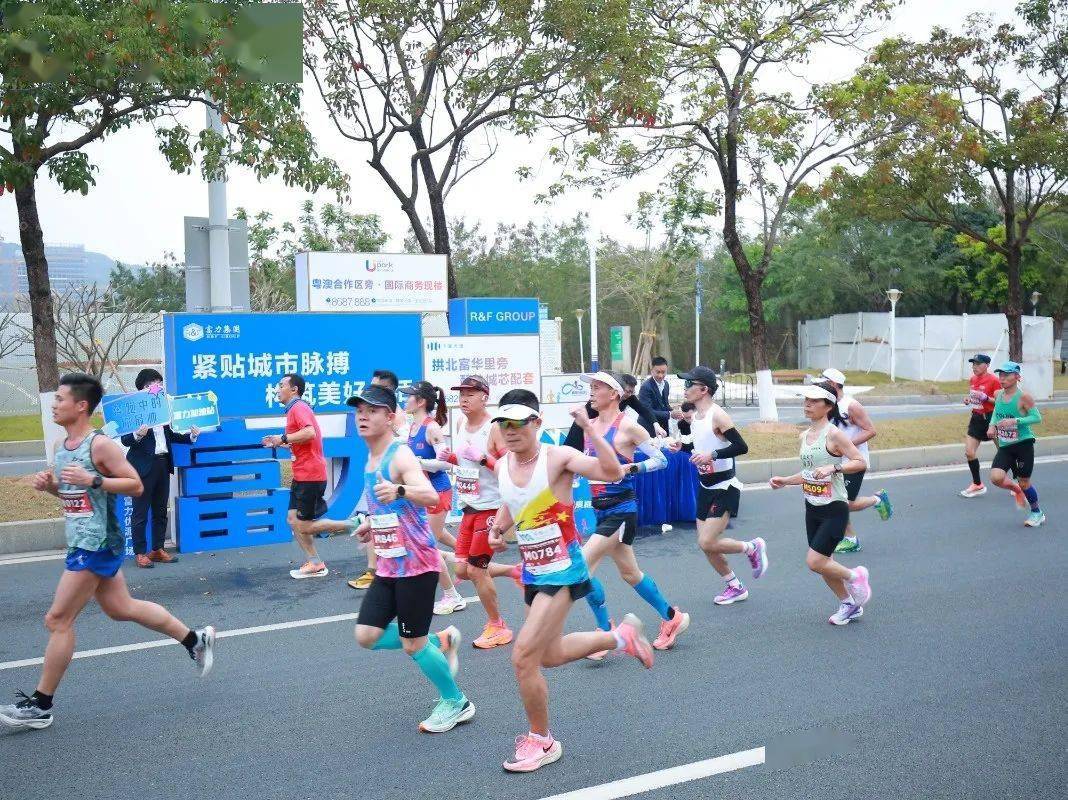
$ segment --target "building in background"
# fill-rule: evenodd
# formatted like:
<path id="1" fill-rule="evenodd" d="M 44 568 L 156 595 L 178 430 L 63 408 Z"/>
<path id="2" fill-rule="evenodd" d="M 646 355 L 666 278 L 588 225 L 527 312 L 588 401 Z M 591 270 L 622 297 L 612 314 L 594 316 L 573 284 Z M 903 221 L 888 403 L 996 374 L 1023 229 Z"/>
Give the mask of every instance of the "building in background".
<path id="1" fill-rule="evenodd" d="M 105 255 L 87 250 L 81 244 L 52 244 L 45 247 L 51 285 L 54 291 L 61 292 L 70 286 L 91 283 L 106 285 L 115 261 Z M 20 243 L 0 241 L 0 309 L 13 309 L 17 306 L 18 298 L 27 294 L 28 290 L 25 261 L 24 261 Z"/>

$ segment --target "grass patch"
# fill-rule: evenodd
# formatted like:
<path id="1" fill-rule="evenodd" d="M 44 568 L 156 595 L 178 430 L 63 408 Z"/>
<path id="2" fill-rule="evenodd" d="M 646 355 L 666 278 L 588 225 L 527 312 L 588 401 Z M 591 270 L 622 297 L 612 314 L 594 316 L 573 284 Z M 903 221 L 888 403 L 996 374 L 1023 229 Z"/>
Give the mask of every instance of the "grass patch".
<path id="1" fill-rule="evenodd" d="M 35 491 L 31 483 L 32 476 L 17 477 L 0 477 L 0 522 L 10 522 L 51 518 L 56 518 L 62 516 L 60 502 L 57 498 L 49 494 Z"/>
<path id="2" fill-rule="evenodd" d="M 0 441 L 8 442 L 12 441 L 41 440 L 43 435 L 41 421 L 39 415 L 30 414 L 28 415 L 0 416 Z"/>

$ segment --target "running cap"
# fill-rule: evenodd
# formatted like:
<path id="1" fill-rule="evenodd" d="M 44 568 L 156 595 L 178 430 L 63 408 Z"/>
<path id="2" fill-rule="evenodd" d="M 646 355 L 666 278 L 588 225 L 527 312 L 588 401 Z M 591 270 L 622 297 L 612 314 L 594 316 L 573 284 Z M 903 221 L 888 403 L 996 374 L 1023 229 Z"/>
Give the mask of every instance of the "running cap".
<path id="1" fill-rule="evenodd" d="M 982 363 L 990 365 L 991 359 L 989 355 L 979 353 L 967 360 L 971 363 L 976 364 Z"/>
<path id="2" fill-rule="evenodd" d="M 696 366 L 685 373 L 678 373 L 678 377 L 687 381 L 692 381 L 706 386 L 711 392 L 715 392 L 718 386 L 718 378 L 715 372 L 710 368 L 703 366 Z"/>
<path id="3" fill-rule="evenodd" d="M 815 399 L 824 400 L 830 403 L 836 404 L 838 400 L 837 396 L 823 387 L 816 385 L 809 385 L 793 389 L 801 396 L 808 399 Z"/>
<path id="4" fill-rule="evenodd" d="M 451 387 L 450 391 L 459 391 L 463 389 L 474 389 L 482 391 L 488 395 L 490 394 L 489 384 L 485 378 L 479 375 L 470 375 L 465 377 L 460 381 L 459 385 Z"/>
<path id="5" fill-rule="evenodd" d="M 533 417 L 541 419 L 540 404 L 536 395 L 528 390 L 520 389 L 514 389 L 505 393 L 500 400 L 500 406 L 493 417 L 493 421 L 506 420 L 523 421 Z"/>
<path id="6" fill-rule="evenodd" d="M 846 376 L 839 370 L 832 368 L 827 368 L 821 374 L 821 378 L 832 381 L 840 386 L 845 386 L 846 382 Z"/>
<path id="7" fill-rule="evenodd" d="M 436 401 L 437 397 L 437 389 L 429 381 L 421 380 L 406 386 L 402 386 L 397 390 L 404 395 L 414 395 L 429 401 Z"/>
<path id="8" fill-rule="evenodd" d="M 379 385 L 372 384 L 365 387 L 363 391 L 347 399 L 347 405 L 356 406 L 363 403 L 378 407 L 384 407 L 395 413 L 397 406 L 397 399 L 394 391 Z"/>
<path id="9" fill-rule="evenodd" d="M 1021 370 L 1021 366 L 1019 363 L 1012 361 L 1007 361 L 994 371 L 997 373 L 1014 373 L 1019 375 L 1022 374 Z"/>
<path id="10" fill-rule="evenodd" d="M 591 383 L 595 381 L 601 382 L 607 385 L 621 396 L 626 392 L 621 383 L 615 376 L 608 372 L 604 371 L 597 371 L 599 372 L 588 374 L 582 374 L 579 379 L 586 383 Z"/>

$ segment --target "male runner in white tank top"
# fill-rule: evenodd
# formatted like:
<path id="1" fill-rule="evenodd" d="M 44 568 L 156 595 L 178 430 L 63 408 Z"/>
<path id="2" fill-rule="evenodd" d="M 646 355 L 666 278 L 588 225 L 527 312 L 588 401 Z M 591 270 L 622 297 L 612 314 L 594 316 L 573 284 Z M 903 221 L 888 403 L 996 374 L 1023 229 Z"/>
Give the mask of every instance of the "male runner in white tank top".
<path id="1" fill-rule="evenodd" d="M 833 423 L 855 444 L 866 465 L 870 465 L 868 442 L 877 435 L 873 424 L 865 408 L 856 398 L 844 393 L 846 377 L 840 370 L 829 368 L 823 371 L 821 378 L 834 386 L 838 401 L 838 416 Z M 887 493 L 884 489 L 872 496 L 859 497 L 859 494 L 866 470 L 845 475 L 845 481 L 849 508 L 851 512 L 874 508 L 885 522 L 892 516 L 893 510 Z M 850 519 L 845 536 L 835 549 L 835 553 L 859 552 L 861 548 L 856 532 Z"/>
<path id="2" fill-rule="evenodd" d="M 696 406 L 691 431 L 693 439 L 693 454 L 691 459 L 698 471 L 696 521 L 699 545 L 711 565 L 726 581 L 726 589 L 712 601 L 718 605 L 728 605 L 747 599 L 748 593 L 727 562 L 726 554 L 745 554 L 750 562 L 754 578 L 761 578 L 768 566 L 766 542 L 760 537 L 744 542 L 722 536 L 732 516 L 739 510 L 741 482 L 735 476 L 735 457 L 747 453 L 748 448 L 730 417 L 713 399 L 718 386 L 718 379 L 714 371 L 705 366 L 697 366 L 678 376 L 685 381 L 685 399 Z M 676 444 L 673 449 L 678 450 L 682 445 Z"/>

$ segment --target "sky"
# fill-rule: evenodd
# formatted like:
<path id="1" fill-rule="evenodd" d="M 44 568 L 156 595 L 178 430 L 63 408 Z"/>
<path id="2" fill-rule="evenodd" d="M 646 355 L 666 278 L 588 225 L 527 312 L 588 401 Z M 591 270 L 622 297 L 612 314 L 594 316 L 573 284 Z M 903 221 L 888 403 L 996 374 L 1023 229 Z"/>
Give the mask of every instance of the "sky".
<path id="1" fill-rule="evenodd" d="M 143 128 L 123 132 L 85 149 L 98 167 L 95 186 L 88 195 L 65 194 L 47 177 L 38 183 L 38 206 L 46 243 L 80 244 L 124 262 L 137 264 L 158 260 L 168 250 L 183 258 L 183 216 L 207 216 L 207 187 L 197 175 L 171 174 L 157 150 L 154 133 Z M 512 139 L 503 134 L 495 158 L 461 182 L 449 197 L 447 212 L 491 233 L 498 223 L 524 223 L 529 220 L 565 221 L 582 212 L 591 212 L 600 232 L 625 242 L 639 244 L 645 240 L 627 220 L 641 191 L 656 189 L 660 176 L 653 174 L 628 182 L 597 200 L 584 191 L 571 191 L 548 206 L 536 203 L 534 197 L 558 177 L 557 169 L 544 156 L 548 138 Z M 386 249 L 400 250 L 409 226 L 395 198 L 366 163 L 360 145 L 342 139 L 328 119 L 313 85 L 305 83 L 305 114 L 322 152 L 337 160 L 350 175 L 353 212 L 379 214 L 391 239 Z M 972 12 L 989 12 L 1003 19 L 1011 15 L 1011 0 L 906 0 L 882 33 L 922 38 L 933 25 L 955 28 Z M 249 172 L 232 172 L 228 186 L 228 208 L 246 207 L 251 213 L 267 210 L 279 221 L 295 219 L 307 194 L 273 179 L 259 184 Z M 818 53 L 807 70 L 824 80 L 845 76 L 862 58 L 864 53 Z M 0 196 L 0 238 L 18 242 L 18 223 L 13 195 Z M 518 165 L 534 166 L 534 180 L 521 183 L 513 176 Z M 203 111 L 191 111 L 190 125 L 201 123 Z M 322 192 L 316 199 L 328 202 L 333 196 Z"/>

